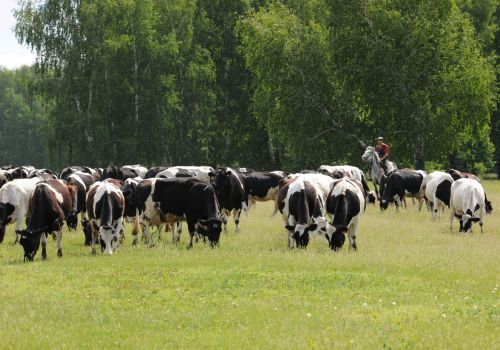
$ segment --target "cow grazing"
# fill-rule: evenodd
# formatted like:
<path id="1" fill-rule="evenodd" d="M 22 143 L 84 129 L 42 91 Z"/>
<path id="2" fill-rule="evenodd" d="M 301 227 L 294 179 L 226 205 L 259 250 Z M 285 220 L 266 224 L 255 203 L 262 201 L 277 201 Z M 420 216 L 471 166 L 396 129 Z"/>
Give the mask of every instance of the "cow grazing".
<path id="1" fill-rule="evenodd" d="M 401 169 L 392 172 L 386 179 L 380 203 L 380 208 L 383 210 L 387 209 L 389 203 L 394 201 L 398 210 L 405 195 L 418 196 L 421 192 L 421 187 L 426 174 L 424 172 L 407 169 Z M 423 204 L 423 196 L 421 200 Z"/>
<path id="2" fill-rule="evenodd" d="M 462 178 L 467 178 L 475 180 L 479 182 L 481 182 L 479 178 L 475 175 L 470 173 L 464 172 L 459 171 L 454 169 L 452 169 L 448 170 L 448 172 L 452 177 L 455 181 Z M 493 209 L 492 206 L 491 202 L 487 199 L 486 192 L 485 195 L 485 209 L 487 214 L 491 214 Z"/>
<path id="3" fill-rule="evenodd" d="M 27 228 L 21 232 L 21 236 L 20 243 L 24 250 L 24 260 L 33 261 L 41 242 L 42 248 L 42 258 L 44 261 L 47 257 L 46 248 L 48 234 L 55 233 L 58 247 L 57 256 L 62 258 L 62 229 L 64 221 L 76 216 L 76 204 L 74 201 L 76 189 L 63 180 L 55 179 L 50 179 L 38 183 L 30 199 L 29 206 L 29 217 L 27 221 Z"/>
<path id="4" fill-rule="evenodd" d="M 326 197 L 318 184 L 301 177 L 297 177 L 294 181 L 283 186 L 278 193 L 277 203 L 278 209 L 282 215 L 288 237 L 288 247 L 291 249 L 296 247 L 301 248 L 306 248 L 309 242 L 310 234 L 320 231 L 331 234 L 333 231 L 331 227 L 327 222 L 325 218 L 326 211 L 325 204 Z"/>
<path id="5" fill-rule="evenodd" d="M 124 197 L 119 187 L 112 181 L 102 181 L 96 183 L 91 186 L 87 194 L 86 203 L 92 236 L 92 254 L 96 254 L 96 242 L 99 240 L 103 254 L 112 254 L 116 251 L 118 243 L 121 237 L 123 226 L 123 217 L 125 205 Z"/>
<path id="6" fill-rule="evenodd" d="M 478 181 L 468 178 L 463 178 L 455 181 L 451 186 L 450 205 L 450 231 L 451 231 L 454 218 L 459 219 L 460 225 L 459 232 L 468 232 L 472 227 L 472 223 L 478 222 L 483 233 L 483 217 L 486 212 L 485 207 L 485 196 L 483 187 Z"/>
<path id="7" fill-rule="evenodd" d="M 251 172 L 253 173 L 242 174 L 245 191 L 244 200 L 245 205 L 248 207 L 258 201 L 276 201 L 278 191 L 279 183 L 282 177 L 276 174 L 268 172 Z"/>
<path id="8" fill-rule="evenodd" d="M 182 221 L 186 221 L 190 235 L 189 249 L 193 246 L 193 238 L 195 233 L 207 237 L 212 247 L 218 246 L 222 224 L 219 206 L 213 187 L 205 182 L 192 178 L 176 178 L 164 179 L 156 178 L 145 180 L 137 186 L 135 195 L 136 207 L 141 217 L 141 224 L 144 234 L 149 238 L 149 227 L 158 225 L 160 223 L 172 224 Z M 179 233 L 175 241 L 180 242 Z"/>
<path id="9" fill-rule="evenodd" d="M 208 175 L 213 178 L 212 184 L 224 215 L 228 216 L 232 213 L 234 218 L 235 226 L 235 232 L 239 232 L 239 221 L 242 208 L 247 207 L 244 203 L 245 191 L 243 176 L 230 168 L 220 168 L 216 172 L 212 172 Z M 224 220 L 224 231 L 227 231 L 227 217 Z"/>
<path id="10" fill-rule="evenodd" d="M 431 212 L 431 217 L 434 222 L 436 215 L 441 207 L 444 211 L 445 206 L 449 208 L 450 202 L 450 194 L 451 186 L 454 181 L 452 177 L 448 174 L 440 171 L 436 171 L 431 173 L 426 177 L 424 186 L 425 196 L 427 198 Z"/>
<path id="11" fill-rule="evenodd" d="M 357 180 L 362 184 L 365 195 L 368 199 L 369 203 L 375 203 L 376 196 L 369 188 L 366 181 L 365 176 L 362 170 L 354 166 L 347 165 L 333 166 L 325 165 L 321 165 L 317 171 L 321 173 L 332 177 L 338 179 L 343 177 L 347 177 L 353 180 Z"/>
<path id="12" fill-rule="evenodd" d="M 5 234 L 6 226 L 10 223 L 16 222 L 16 238 L 14 244 L 19 241 L 20 236 L 25 217 L 29 207 L 29 200 L 37 184 L 42 180 L 39 178 L 32 178 L 28 179 L 16 179 L 5 184 L 0 190 L 0 244 L 3 240 Z"/>
<path id="13" fill-rule="evenodd" d="M 332 186 L 332 189 L 326 201 L 326 211 L 333 216 L 333 220 L 331 224 L 336 231 L 330 232 L 327 231 L 325 235 L 332 250 L 337 251 L 343 246 L 345 239 L 345 234 L 349 236 L 350 249 L 357 250 L 356 238 L 360 219 L 366 208 L 366 192 L 361 182 L 346 177 L 335 181 Z"/>

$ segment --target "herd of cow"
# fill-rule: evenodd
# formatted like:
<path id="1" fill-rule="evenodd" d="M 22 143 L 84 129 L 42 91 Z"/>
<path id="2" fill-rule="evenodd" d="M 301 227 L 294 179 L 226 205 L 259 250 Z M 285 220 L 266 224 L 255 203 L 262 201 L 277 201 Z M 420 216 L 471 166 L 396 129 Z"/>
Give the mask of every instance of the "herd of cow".
<path id="1" fill-rule="evenodd" d="M 189 247 L 193 247 L 193 239 L 207 241 L 213 247 L 218 245 L 221 231 L 226 230 L 227 218 L 233 214 L 236 232 L 238 232 L 241 210 L 246 211 L 257 201 L 275 201 L 275 212 L 281 213 L 288 237 L 288 248 L 307 247 L 311 234 L 316 233 L 326 238 L 331 249 L 336 251 L 342 248 L 347 235 L 350 249 L 356 249 L 356 236 L 360 220 L 368 203 L 375 203 L 377 198 L 383 211 L 392 202 L 398 209 L 408 195 L 419 201 L 419 211 L 425 200 L 434 220 L 439 208 L 450 207 L 451 224 L 456 216 L 460 222 L 460 232 L 468 232 L 473 222 L 479 222 L 482 233 L 483 216 L 492 210 L 479 179 L 473 175 L 456 171 L 426 173 L 422 171 L 396 168 L 386 175 L 382 172 L 377 180 L 372 168 L 372 181 L 376 184 L 374 193 L 369 190 L 363 171 L 353 166 L 321 166 L 318 170 L 289 174 L 282 171 L 258 172 L 244 168 L 214 168 L 206 166 L 153 167 L 149 170 L 140 165 L 94 168 L 83 166 L 73 166 L 62 169 L 58 174 L 48 169 L 36 169 L 30 166 L 3 166 L 0 171 L 0 243 L 4 240 L 6 225 L 16 222 L 16 240 L 24 248 L 24 259 L 32 261 L 40 246 L 42 259 L 47 257 L 46 247 L 48 235 L 53 234 L 58 246 L 58 256 L 62 257 L 62 228 L 65 221 L 70 230 L 76 230 L 80 213 L 86 245 L 91 245 L 93 255 L 98 243 L 103 253 L 112 254 L 122 242 L 124 235 L 124 222 L 132 222 L 132 244 L 137 244 L 139 230 L 147 243 L 152 244 L 151 228 L 156 228 L 160 236 L 163 225 L 171 229 L 173 242 L 179 242 L 182 229 L 182 222 L 186 222 L 190 236 Z"/>

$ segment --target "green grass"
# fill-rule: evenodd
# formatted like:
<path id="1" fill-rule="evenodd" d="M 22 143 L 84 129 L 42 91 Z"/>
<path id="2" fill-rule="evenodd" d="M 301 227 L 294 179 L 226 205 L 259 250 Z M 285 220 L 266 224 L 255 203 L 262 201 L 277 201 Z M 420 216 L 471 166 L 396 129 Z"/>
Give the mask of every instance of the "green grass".
<path id="1" fill-rule="evenodd" d="M 241 233 L 235 235 L 231 224 L 229 233 L 222 236 L 220 248 L 213 250 L 198 242 L 191 251 L 186 251 L 187 237 L 184 231 L 180 247 L 172 245 L 170 233 L 153 248 L 132 247 L 129 235 L 116 256 L 90 256 L 90 247 L 84 247 L 82 232 L 65 232 L 63 246 L 64 258 L 56 257 L 56 243 L 50 239 L 47 261 L 42 262 L 38 253 L 33 264 L 22 262 L 22 247 L 12 245 L 14 234 L 11 226 L 0 249 L 0 349 L 105 348 L 259 348 L 382 348 L 487 349 L 500 348 L 500 181 L 486 181 L 485 186 L 495 211 L 485 219 L 485 235 L 476 226 L 473 234 L 459 235 L 456 221 L 453 234 L 449 232 L 448 214 L 433 224 L 427 211 L 418 212 L 413 205 L 397 214 L 393 208 L 381 214 L 377 207 L 370 206 L 364 216 L 358 236 L 358 252 L 330 253 L 325 239 L 313 239 L 306 251 L 288 251 L 281 217 L 270 218 L 271 204 L 258 204 L 241 222 Z"/>

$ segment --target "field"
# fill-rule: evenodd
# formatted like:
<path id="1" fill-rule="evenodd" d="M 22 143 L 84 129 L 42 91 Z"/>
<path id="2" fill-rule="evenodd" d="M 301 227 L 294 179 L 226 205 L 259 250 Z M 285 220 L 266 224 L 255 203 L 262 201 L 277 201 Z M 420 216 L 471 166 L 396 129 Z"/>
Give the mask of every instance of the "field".
<path id="1" fill-rule="evenodd" d="M 47 261 L 41 262 L 39 251 L 33 263 L 23 263 L 21 246 L 13 246 L 14 233 L 11 225 L 0 250 L 0 349 L 18 349 L 181 348 L 273 349 L 280 348 L 377 348 L 500 349 L 500 182 L 489 180 L 484 185 L 494 208 L 493 214 L 486 217 L 484 235 L 474 226 L 474 234 L 458 235 L 458 223 L 454 222 L 454 233 L 449 232 L 448 212 L 433 224 L 427 211 L 418 212 L 413 205 L 397 214 L 393 207 L 383 214 L 374 205 L 368 208 L 358 234 L 358 252 L 349 252 L 346 245 L 341 253 L 331 253 L 324 238 L 313 239 L 306 251 L 288 251 L 281 217 L 270 217 L 272 204 L 258 204 L 241 221 L 241 233 L 235 234 L 231 223 L 227 234 L 222 235 L 220 248 L 213 250 L 199 242 L 191 251 L 186 250 L 187 236 L 184 231 L 180 246 L 173 246 L 169 233 L 151 249 L 145 246 L 131 247 L 130 234 L 117 254 L 112 256 L 91 256 L 89 247 L 83 246 L 82 232 L 65 232 L 63 246 L 64 258 L 56 257 L 56 243 L 50 238 Z"/>

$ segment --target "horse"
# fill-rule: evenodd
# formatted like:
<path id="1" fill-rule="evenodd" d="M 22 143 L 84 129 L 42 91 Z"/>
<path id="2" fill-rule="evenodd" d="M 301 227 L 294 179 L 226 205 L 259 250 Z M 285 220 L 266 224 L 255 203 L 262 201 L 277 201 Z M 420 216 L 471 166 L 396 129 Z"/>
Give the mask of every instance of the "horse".
<path id="1" fill-rule="evenodd" d="M 371 179 L 374 185 L 376 195 L 378 200 L 380 200 L 380 193 L 377 187 L 381 185 L 381 181 L 383 177 L 389 174 L 393 171 L 398 169 L 395 163 L 388 160 L 386 161 L 387 173 L 385 175 L 383 168 L 380 164 L 380 159 L 373 146 L 367 146 L 364 153 L 361 158 L 365 162 L 369 163 L 371 167 L 370 174 Z"/>

